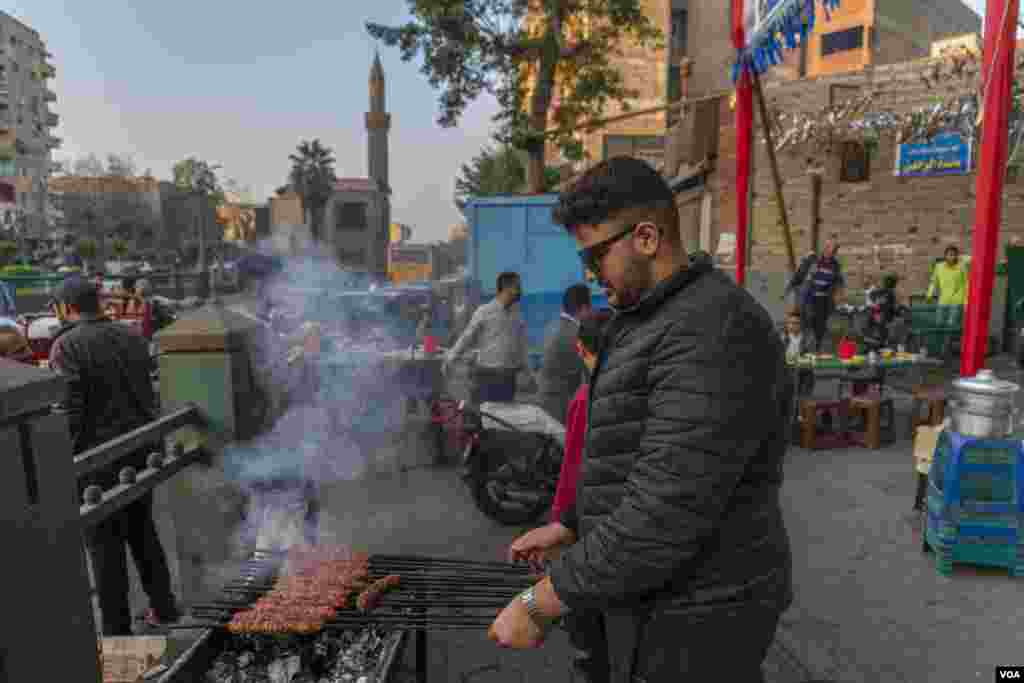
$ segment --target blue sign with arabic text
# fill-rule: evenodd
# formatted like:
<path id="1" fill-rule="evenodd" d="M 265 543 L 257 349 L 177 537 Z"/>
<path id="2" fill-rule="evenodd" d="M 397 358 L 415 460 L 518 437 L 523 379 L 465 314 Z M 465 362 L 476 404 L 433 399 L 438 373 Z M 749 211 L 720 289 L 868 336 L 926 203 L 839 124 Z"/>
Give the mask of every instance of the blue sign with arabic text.
<path id="1" fill-rule="evenodd" d="M 928 143 L 899 144 L 896 163 L 896 175 L 912 177 L 966 174 L 972 170 L 972 143 L 956 133 L 949 133 L 936 136 Z"/>

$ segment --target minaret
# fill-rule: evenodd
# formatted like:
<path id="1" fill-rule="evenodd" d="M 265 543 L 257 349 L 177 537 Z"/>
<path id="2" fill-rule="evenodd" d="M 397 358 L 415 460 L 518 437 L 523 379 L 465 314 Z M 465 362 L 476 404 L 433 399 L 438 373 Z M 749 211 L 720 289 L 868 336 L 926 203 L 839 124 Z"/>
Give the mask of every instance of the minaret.
<path id="1" fill-rule="evenodd" d="M 366 116 L 366 123 L 368 134 L 368 176 L 378 181 L 384 190 L 390 192 L 388 172 L 388 138 L 390 126 L 390 116 L 386 110 L 385 77 L 378 53 L 377 53 L 370 71 L 369 84 L 369 110 Z"/>
<path id="2" fill-rule="evenodd" d="M 389 150 L 387 145 L 390 126 L 390 115 L 386 109 L 385 78 L 378 51 L 375 56 L 370 72 L 369 83 L 369 110 L 365 117 L 368 135 L 368 177 L 376 181 L 382 192 L 378 201 L 378 221 L 369 237 L 370 269 L 383 279 L 387 275 L 391 217 L 390 210 L 390 190 L 388 167 Z"/>

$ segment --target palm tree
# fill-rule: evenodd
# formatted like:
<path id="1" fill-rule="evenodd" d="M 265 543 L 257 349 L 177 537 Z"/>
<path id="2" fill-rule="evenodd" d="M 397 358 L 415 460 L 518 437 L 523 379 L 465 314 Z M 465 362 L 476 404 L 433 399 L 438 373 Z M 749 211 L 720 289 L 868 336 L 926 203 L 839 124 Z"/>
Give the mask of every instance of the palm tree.
<path id="1" fill-rule="evenodd" d="M 297 147 L 297 154 L 288 155 L 292 165 L 289 175 L 290 185 L 299 197 L 302 204 L 304 217 L 310 226 L 311 236 L 315 244 L 321 242 L 324 215 L 326 207 L 333 193 L 336 180 L 334 165 L 336 161 L 330 148 L 322 146 L 318 138 L 310 141 L 302 141 Z"/>

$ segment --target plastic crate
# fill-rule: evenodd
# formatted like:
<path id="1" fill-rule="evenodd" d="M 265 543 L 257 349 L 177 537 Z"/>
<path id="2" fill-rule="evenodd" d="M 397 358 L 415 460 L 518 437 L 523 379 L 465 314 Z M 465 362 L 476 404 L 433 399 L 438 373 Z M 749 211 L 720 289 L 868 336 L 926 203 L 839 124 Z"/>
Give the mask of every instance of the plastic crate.
<path id="1" fill-rule="evenodd" d="M 962 563 L 1006 568 L 1012 576 L 1024 575 L 1024 539 L 1022 533 L 1024 514 L 1024 443 L 1018 440 L 987 440 L 971 438 L 952 432 L 942 432 L 937 444 L 929 478 L 926 539 L 928 545 L 936 550 L 937 571 L 944 575 L 951 575 L 954 564 Z"/>

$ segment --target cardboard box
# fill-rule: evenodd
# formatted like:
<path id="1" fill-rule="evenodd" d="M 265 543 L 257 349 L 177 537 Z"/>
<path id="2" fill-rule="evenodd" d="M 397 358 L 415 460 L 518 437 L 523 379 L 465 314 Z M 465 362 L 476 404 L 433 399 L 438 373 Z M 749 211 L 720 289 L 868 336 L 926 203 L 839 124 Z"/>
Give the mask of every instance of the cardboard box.
<path id="1" fill-rule="evenodd" d="M 106 637 L 102 639 L 101 655 L 104 683 L 137 683 L 143 680 L 146 673 L 158 665 L 167 648 L 167 638 L 163 636 L 139 636 L 135 637 Z"/>
<path id="2" fill-rule="evenodd" d="M 943 430 L 943 426 L 929 426 L 925 425 L 917 428 L 914 441 L 914 458 L 916 471 L 920 474 L 928 475 L 930 470 L 938 440 L 940 435 Z"/>

